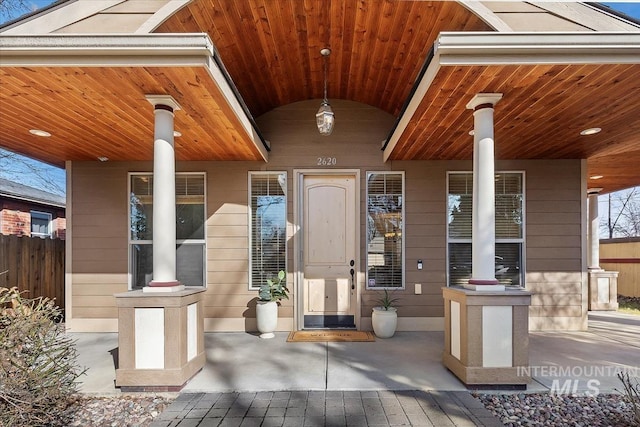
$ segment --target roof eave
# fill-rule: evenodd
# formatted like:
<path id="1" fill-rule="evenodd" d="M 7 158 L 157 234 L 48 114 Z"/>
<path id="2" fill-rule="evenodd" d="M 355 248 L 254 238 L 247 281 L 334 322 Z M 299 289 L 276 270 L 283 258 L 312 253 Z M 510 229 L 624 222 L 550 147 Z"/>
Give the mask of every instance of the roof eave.
<path id="1" fill-rule="evenodd" d="M 26 36 L 18 35 L 0 35 L 0 67 L 70 67 L 74 66 L 95 67 L 145 67 L 149 66 L 180 67 L 205 67 L 243 127 L 246 134 L 265 161 L 268 157 L 268 144 L 261 135 L 232 80 L 216 56 L 216 50 L 207 33 L 194 33 L 192 34 L 147 34 L 71 35 L 65 34 Z"/>
<path id="2" fill-rule="evenodd" d="M 398 124 L 383 148 L 383 160 L 388 161 L 401 136 L 417 110 L 439 70 L 443 66 L 473 66 L 539 64 L 640 64 L 640 32 L 622 33 L 533 33 L 459 32 L 442 32 L 434 43 L 434 56 L 417 85 L 412 98 L 398 117 Z"/>

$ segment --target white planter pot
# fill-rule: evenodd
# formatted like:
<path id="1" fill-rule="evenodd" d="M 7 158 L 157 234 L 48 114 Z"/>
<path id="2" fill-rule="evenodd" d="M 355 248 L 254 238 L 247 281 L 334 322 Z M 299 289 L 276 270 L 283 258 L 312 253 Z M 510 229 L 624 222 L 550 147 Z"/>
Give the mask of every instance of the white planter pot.
<path id="1" fill-rule="evenodd" d="M 372 324 L 375 335 L 380 338 L 389 338 L 393 336 L 396 330 L 397 324 L 397 308 L 390 307 L 388 311 L 381 307 L 374 307 L 372 314 Z"/>
<path id="2" fill-rule="evenodd" d="M 275 337 L 273 332 L 276 331 L 278 319 L 278 309 L 277 302 L 273 301 L 266 302 L 264 301 L 257 301 L 256 309 L 257 325 L 258 331 L 261 333 L 260 338 L 266 339 Z"/>

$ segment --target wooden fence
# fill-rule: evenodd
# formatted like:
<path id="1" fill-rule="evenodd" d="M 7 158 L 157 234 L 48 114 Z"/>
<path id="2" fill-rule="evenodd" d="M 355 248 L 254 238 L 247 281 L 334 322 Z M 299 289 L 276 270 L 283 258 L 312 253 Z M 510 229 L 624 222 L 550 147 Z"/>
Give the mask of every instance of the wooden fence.
<path id="1" fill-rule="evenodd" d="M 626 296 L 640 297 L 640 238 L 615 238 L 617 239 L 600 240 L 600 266 L 606 270 L 619 272 L 617 286 L 618 290 L 618 294 Z"/>
<path id="2" fill-rule="evenodd" d="M 22 237 L 11 235 L 0 235 L 0 287 L 8 288 L 17 286 L 20 291 L 25 291 L 25 297 L 32 298 L 43 296 L 54 299 L 57 305 L 64 311 L 65 297 L 65 241 L 58 239 Z"/>

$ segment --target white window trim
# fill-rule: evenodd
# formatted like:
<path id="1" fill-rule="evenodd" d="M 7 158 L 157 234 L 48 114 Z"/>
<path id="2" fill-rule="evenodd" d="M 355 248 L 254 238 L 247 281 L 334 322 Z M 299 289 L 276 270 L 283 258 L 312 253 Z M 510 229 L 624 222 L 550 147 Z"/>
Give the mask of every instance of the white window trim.
<path id="1" fill-rule="evenodd" d="M 385 171 L 365 171 L 365 215 L 368 215 L 368 198 L 369 194 L 368 179 L 371 174 L 387 175 L 394 174 L 400 174 L 402 178 L 402 231 L 402 262 L 401 275 L 402 287 L 385 287 L 369 286 L 368 267 L 369 266 L 368 259 L 368 244 L 367 240 L 368 232 L 368 222 L 365 218 L 365 286 L 366 290 L 406 290 L 406 203 L 405 171 L 398 171 L 389 170 Z"/>
<path id="2" fill-rule="evenodd" d="M 52 214 L 47 212 L 40 211 L 34 210 L 30 210 L 30 223 L 29 232 L 32 237 L 53 237 L 53 223 Z M 32 227 L 33 214 L 45 216 L 48 218 L 48 233 L 35 233 L 31 231 Z"/>
<path id="3" fill-rule="evenodd" d="M 526 227 L 526 203 L 527 199 L 526 186 L 526 170 L 496 170 L 495 174 L 507 174 L 509 173 L 522 175 L 522 194 L 523 198 L 522 205 L 522 237 L 518 239 L 512 238 L 496 239 L 496 244 L 501 243 L 521 243 L 521 283 L 523 288 L 526 288 Z M 449 275 L 450 269 L 450 264 L 449 243 L 472 243 L 472 239 L 449 238 L 449 213 L 448 209 L 449 187 L 449 176 L 456 174 L 472 174 L 473 171 L 465 171 L 447 171 L 446 180 L 446 206 L 445 213 L 446 235 L 445 254 L 446 252 L 446 270 L 445 283 L 446 287 L 450 287 L 450 279 Z"/>
<path id="4" fill-rule="evenodd" d="M 153 171 L 143 172 L 128 172 L 127 177 L 127 197 L 126 201 L 127 209 L 127 239 L 128 243 L 127 248 L 127 265 L 128 271 L 127 276 L 128 286 L 128 290 L 133 290 L 133 285 L 131 244 L 138 244 L 142 245 L 153 244 L 153 240 L 135 240 L 131 239 L 131 203 L 130 199 L 131 193 L 131 180 L 133 176 L 153 176 Z M 203 176 L 204 184 L 204 221 L 203 225 L 204 239 L 180 239 L 176 240 L 176 244 L 200 244 L 204 243 L 203 260 L 203 287 L 205 290 L 208 286 L 207 279 L 207 256 L 208 250 L 207 227 L 208 218 L 207 215 L 207 173 L 203 171 L 201 172 L 176 172 L 175 176 L 194 175 L 199 175 Z"/>
<path id="5" fill-rule="evenodd" d="M 288 242 L 289 238 L 288 227 L 288 193 L 289 189 L 288 182 L 288 175 L 285 170 L 275 171 L 270 170 L 266 171 L 248 171 L 247 197 L 248 205 L 247 203 L 248 231 L 248 291 L 255 291 L 259 290 L 259 287 L 253 285 L 252 274 L 253 268 L 252 261 L 253 239 L 252 216 L 251 204 L 252 190 L 251 186 L 252 182 L 252 176 L 257 175 L 279 175 L 284 174 L 286 179 L 285 204 L 285 254 L 288 254 Z M 285 271 L 288 271 L 288 255 L 285 255 Z"/>

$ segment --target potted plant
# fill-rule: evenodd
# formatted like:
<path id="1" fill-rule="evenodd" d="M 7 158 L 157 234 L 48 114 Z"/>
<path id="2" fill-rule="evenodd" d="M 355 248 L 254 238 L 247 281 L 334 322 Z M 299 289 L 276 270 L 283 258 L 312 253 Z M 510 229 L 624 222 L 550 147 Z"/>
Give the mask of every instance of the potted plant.
<path id="1" fill-rule="evenodd" d="M 384 295 L 378 300 L 379 306 L 373 307 L 372 318 L 372 324 L 375 335 L 380 338 L 389 338 L 393 336 L 396 330 L 397 324 L 397 309 L 392 305 L 400 298 L 392 298 L 387 289 L 384 290 Z"/>
<path id="2" fill-rule="evenodd" d="M 257 302 L 256 309 L 257 327 L 259 332 L 261 333 L 260 338 L 266 339 L 275 337 L 274 332 L 277 328 L 278 314 L 278 303 L 283 299 L 289 299 L 286 284 L 284 271 L 280 271 L 275 279 L 267 279 L 266 283 L 262 284 L 259 290 L 259 298 Z"/>

